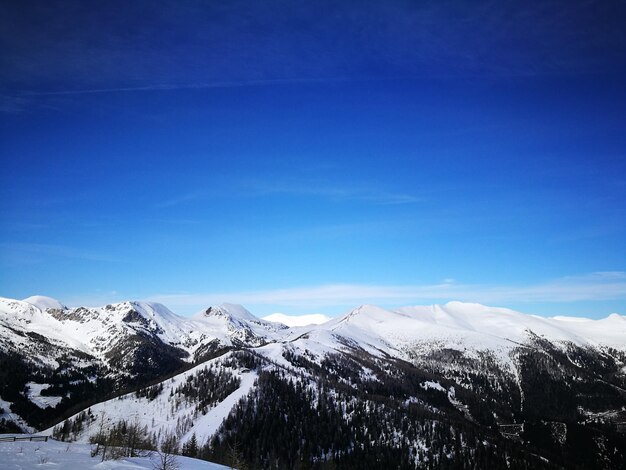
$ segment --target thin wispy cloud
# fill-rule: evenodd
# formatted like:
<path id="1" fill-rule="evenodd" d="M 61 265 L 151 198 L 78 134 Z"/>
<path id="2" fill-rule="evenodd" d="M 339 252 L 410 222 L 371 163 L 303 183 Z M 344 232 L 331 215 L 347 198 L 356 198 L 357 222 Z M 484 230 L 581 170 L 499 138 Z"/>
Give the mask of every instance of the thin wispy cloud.
<path id="1" fill-rule="evenodd" d="M 303 179 L 290 182 L 240 181 L 232 178 L 228 186 L 224 185 L 224 189 L 216 193 L 208 191 L 193 191 L 177 195 L 153 204 L 156 209 L 169 208 L 192 202 L 207 196 L 217 196 L 222 197 L 229 195 L 233 197 L 253 198 L 276 195 L 281 196 L 297 196 L 323 199 L 333 202 L 362 202 L 374 205 L 392 205 L 415 204 L 423 201 L 423 199 L 411 194 L 389 191 L 374 187 L 361 187 L 338 183 L 333 185 L 314 179 Z M 232 188 L 237 188 L 233 193 Z"/>
<path id="2" fill-rule="evenodd" d="M 163 303 L 174 308 L 187 309 L 229 302 L 251 305 L 266 305 L 313 309 L 330 306 L 354 306 L 364 303 L 397 304 L 456 300 L 492 304 L 499 304 L 513 302 L 563 302 L 615 300 L 626 299 L 626 272 L 600 272 L 581 276 L 565 277 L 537 284 L 525 285 L 483 285 L 461 284 L 448 279 L 440 283 L 417 285 L 375 285 L 353 284 L 329 284 L 316 286 L 240 292 L 167 294 L 151 296 L 148 300 Z"/>
<path id="3" fill-rule="evenodd" d="M 337 183 L 333 185 L 314 179 L 300 179 L 302 180 L 272 182 L 262 181 L 247 182 L 243 185 L 250 194 L 258 196 L 277 195 L 288 195 L 317 197 L 336 202 L 359 201 L 383 205 L 412 204 L 422 202 L 421 198 L 411 194 L 389 191 L 373 187 L 360 187 Z"/>
<path id="4" fill-rule="evenodd" d="M 99 94 L 104 93 L 127 92 L 173 91 L 182 90 L 196 90 L 218 88 L 230 88 L 253 87 L 280 85 L 315 83 L 322 83 L 371 80 L 389 80 L 389 78 L 362 78 L 328 77 L 326 78 L 281 78 L 258 80 L 243 80 L 219 81 L 196 83 L 187 83 L 167 84 L 149 83 L 142 86 L 120 87 L 110 87 L 77 89 L 55 90 L 22 90 L 18 92 L 18 97 L 39 96 L 74 95 Z"/>

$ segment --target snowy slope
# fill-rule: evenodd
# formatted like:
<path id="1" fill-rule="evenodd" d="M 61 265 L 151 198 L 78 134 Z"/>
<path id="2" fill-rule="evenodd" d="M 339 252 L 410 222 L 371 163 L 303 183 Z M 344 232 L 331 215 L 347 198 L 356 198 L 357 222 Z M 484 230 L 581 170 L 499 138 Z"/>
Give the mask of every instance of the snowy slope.
<path id="1" fill-rule="evenodd" d="M 222 356 L 205 362 L 163 382 L 163 388 L 154 399 L 130 393 L 89 407 L 94 418 L 89 422 L 85 423 L 83 431 L 75 438 L 79 442 L 87 443 L 90 436 L 94 434 L 103 421 L 105 429 L 122 420 L 128 420 L 158 435 L 175 434 L 179 436 L 181 444 L 187 441 L 194 433 L 201 444 L 217 430 L 234 405 L 251 390 L 257 375 L 251 371 L 245 371 L 240 368 L 227 367 L 230 373 L 240 378 L 241 383 L 235 390 L 218 403 L 210 407 L 206 414 L 198 413 L 197 402 L 180 395 L 175 392 L 197 373 L 207 369 L 216 370 L 224 367 L 224 362 L 233 357 L 230 352 Z M 53 432 L 53 426 L 42 433 L 48 435 Z M 76 419 L 77 414 L 70 419 Z"/>
<path id="2" fill-rule="evenodd" d="M 73 469 L 87 470 L 91 469 L 106 470 L 132 470 L 153 469 L 157 459 L 157 455 L 142 457 L 126 458 L 101 462 L 101 456 L 91 457 L 91 445 L 82 443 L 69 443 L 50 440 L 46 442 L 19 441 L 15 442 L 0 442 L 0 467 L 4 470 L 38 470 L 44 468 Z M 228 467 L 192 458 L 177 456 L 178 470 L 226 470 Z M 0 439 L 12 436 L 0 434 Z"/>
<path id="3" fill-rule="evenodd" d="M 76 341 L 70 336 L 64 335 L 62 325 L 51 315 L 43 311 L 34 304 L 24 301 L 0 298 L 0 327 L 10 328 L 16 330 L 25 332 L 30 331 L 36 332 L 44 335 L 53 340 L 64 341 L 79 347 L 83 341 Z"/>
<path id="4" fill-rule="evenodd" d="M 604 319 L 594 320 L 576 317 L 555 317 L 546 319 L 547 322 L 565 330 L 581 338 L 585 338 L 589 343 L 596 346 L 605 345 L 624 350 L 626 341 L 626 316 L 613 313 Z"/>
<path id="5" fill-rule="evenodd" d="M 242 373 L 238 371 L 241 378 L 241 386 L 204 415 L 198 415 L 194 421 L 192 427 L 181 437 L 181 442 L 186 442 L 195 434 L 199 442 L 204 442 L 210 437 L 214 435 L 237 402 L 246 396 L 252 389 L 257 378 L 257 374 L 253 372 Z"/>
<path id="6" fill-rule="evenodd" d="M 587 320 L 583 322 L 544 318 L 525 314 L 508 309 L 458 302 L 450 302 L 444 305 L 406 307 L 391 311 L 384 310 L 377 307 L 364 305 L 352 311 L 343 317 L 320 327 L 352 337 L 357 341 L 368 338 L 379 338 L 392 345 L 405 346 L 421 342 L 436 342 L 442 344 L 454 344 L 489 349 L 496 349 L 502 346 L 526 343 L 535 336 L 542 337 L 554 342 L 568 342 L 581 346 L 609 345 L 621 348 L 626 348 L 626 317 L 615 314 L 600 320 Z M 364 334 L 365 338 L 359 338 L 356 333 Z"/>

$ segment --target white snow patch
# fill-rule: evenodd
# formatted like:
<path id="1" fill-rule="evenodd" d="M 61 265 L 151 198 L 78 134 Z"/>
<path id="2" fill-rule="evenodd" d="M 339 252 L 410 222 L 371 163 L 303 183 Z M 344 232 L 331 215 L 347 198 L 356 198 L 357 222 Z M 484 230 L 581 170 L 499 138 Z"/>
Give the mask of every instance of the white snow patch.
<path id="1" fill-rule="evenodd" d="M 41 393 L 42 391 L 50 386 L 50 384 L 41 384 L 33 382 L 29 382 L 25 385 L 28 387 L 27 398 L 36 405 L 41 408 L 54 407 L 61 401 L 63 397 L 59 396 L 42 396 Z"/>
<path id="2" fill-rule="evenodd" d="M 426 381 L 419 385 L 423 388 L 426 389 L 434 389 L 445 393 L 447 391 L 446 390 L 442 385 L 437 382 L 433 381 Z"/>
<path id="3" fill-rule="evenodd" d="M 262 318 L 263 320 L 280 323 L 290 327 L 314 325 L 322 324 L 328 322 L 332 318 L 322 314 L 291 315 L 279 313 L 273 313 Z"/>

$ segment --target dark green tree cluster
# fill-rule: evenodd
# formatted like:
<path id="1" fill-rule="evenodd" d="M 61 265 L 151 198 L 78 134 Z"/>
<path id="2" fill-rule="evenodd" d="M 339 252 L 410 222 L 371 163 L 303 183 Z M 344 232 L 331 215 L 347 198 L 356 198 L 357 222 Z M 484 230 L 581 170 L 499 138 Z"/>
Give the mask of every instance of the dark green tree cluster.
<path id="1" fill-rule="evenodd" d="M 146 398 L 150 401 L 153 401 L 155 399 L 163 392 L 164 386 L 163 381 L 161 383 L 151 386 L 138 389 L 135 393 L 136 398 Z"/>
<path id="2" fill-rule="evenodd" d="M 177 387 L 173 392 L 174 395 L 183 395 L 189 402 L 196 403 L 196 409 L 201 413 L 206 414 L 208 408 L 221 401 L 240 386 L 241 380 L 226 368 L 222 367 L 215 369 L 211 367 L 206 367 L 187 377 L 186 381 Z"/>
<path id="3" fill-rule="evenodd" d="M 196 458 L 199 454 L 199 447 L 196 435 L 194 432 L 191 437 L 187 442 L 183 444 L 182 449 L 182 455 L 191 457 Z"/>
<path id="4" fill-rule="evenodd" d="M 89 438 L 90 443 L 98 445 L 93 455 L 102 454 L 102 460 L 113 459 L 121 457 L 132 457 L 144 455 L 147 451 L 156 450 L 156 437 L 150 433 L 146 426 L 141 427 L 137 421 L 121 420 L 106 428 L 102 424 L 99 428 L 98 431 Z M 101 419 L 104 425 L 104 415 Z"/>
<path id="5" fill-rule="evenodd" d="M 0 418 L 0 434 L 6 433 L 10 434 L 23 432 L 13 421 L 8 420 L 5 418 Z M 4 410 L 0 407 L 0 415 L 4 414 Z"/>
<path id="6" fill-rule="evenodd" d="M 247 369 L 252 370 L 257 369 L 268 361 L 265 357 L 260 356 L 253 350 L 244 349 L 232 351 L 230 355 L 222 360 L 221 363 L 224 367 L 234 369 Z"/>

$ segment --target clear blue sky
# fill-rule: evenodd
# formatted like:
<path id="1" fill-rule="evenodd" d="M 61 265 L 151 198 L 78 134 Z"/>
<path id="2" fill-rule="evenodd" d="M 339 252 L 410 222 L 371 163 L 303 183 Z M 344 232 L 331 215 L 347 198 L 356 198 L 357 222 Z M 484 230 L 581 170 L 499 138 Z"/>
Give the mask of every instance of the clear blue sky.
<path id="1" fill-rule="evenodd" d="M 543 315 L 569 314 L 602 317 L 614 311 L 626 315 L 626 79 L 626 4 L 616 1 L 564 2 L 301 2 L 268 0 L 264 2 L 3 2 L 0 18 L 0 266 L 0 295 L 17 299 L 36 294 L 53 296 L 70 305 L 98 305 L 129 298 L 161 301 L 177 313 L 188 314 L 219 301 L 241 303 L 260 316 L 272 312 L 337 314 L 364 302 L 388 307 L 459 300 L 480 302 Z"/>

